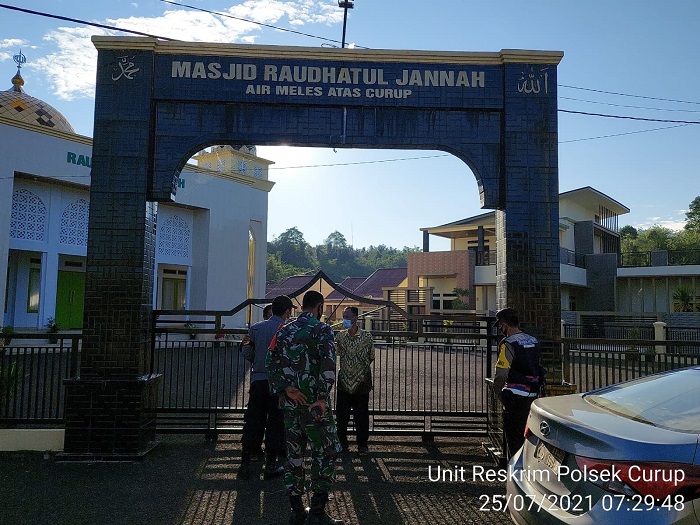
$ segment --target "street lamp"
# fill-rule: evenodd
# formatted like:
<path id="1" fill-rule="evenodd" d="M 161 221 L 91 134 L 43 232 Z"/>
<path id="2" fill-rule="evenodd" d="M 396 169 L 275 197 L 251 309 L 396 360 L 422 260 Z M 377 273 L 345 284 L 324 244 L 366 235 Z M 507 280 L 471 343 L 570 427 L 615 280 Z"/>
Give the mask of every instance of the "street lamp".
<path id="1" fill-rule="evenodd" d="M 346 28 L 347 18 L 347 13 L 348 9 L 352 9 L 354 6 L 354 0 L 338 0 L 338 6 L 344 9 L 343 34 L 342 32 L 342 43 L 341 48 L 345 47 Z"/>

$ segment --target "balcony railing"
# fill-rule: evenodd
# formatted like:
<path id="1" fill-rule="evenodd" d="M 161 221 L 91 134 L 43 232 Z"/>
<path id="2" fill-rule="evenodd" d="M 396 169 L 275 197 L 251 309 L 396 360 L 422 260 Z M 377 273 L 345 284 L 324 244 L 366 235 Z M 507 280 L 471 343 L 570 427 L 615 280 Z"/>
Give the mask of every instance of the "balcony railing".
<path id="1" fill-rule="evenodd" d="M 662 250 L 655 252 L 629 252 L 620 254 L 620 267 L 635 267 L 668 266 L 700 265 L 700 250 Z"/>
<path id="2" fill-rule="evenodd" d="M 560 264 L 578 267 L 581 268 L 585 268 L 585 254 L 578 254 L 572 250 L 564 248 L 560 248 Z"/>
<path id="3" fill-rule="evenodd" d="M 496 264 L 496 251 L 476 251 L 476 255 L 477 257 L 476 262 L 476 266 L 488 266 Z"/>

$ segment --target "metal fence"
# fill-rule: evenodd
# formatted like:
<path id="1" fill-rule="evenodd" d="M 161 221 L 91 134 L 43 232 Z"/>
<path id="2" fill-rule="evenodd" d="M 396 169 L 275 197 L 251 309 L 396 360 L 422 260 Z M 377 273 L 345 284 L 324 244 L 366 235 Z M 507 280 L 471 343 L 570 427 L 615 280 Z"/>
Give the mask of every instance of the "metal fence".
<path id="1" fill-rule="evenodd" d="M 495 337 L 484 334 L 481 325 L 455 323 L 425 328 L 422 335 L 429 338 L 431 333 L 445 340 L 469 340 L 469 345 L 446 342 L 417 342 L 415 333 L 394 333 L 390 338 L 380 331 L 375 339 L 376 356 L 373 366 L 374 388 L 370 397 L 371 430 L 378 434 L 453 435 L 498 433 L 499 408 L 487 381 L 495 361 Z M 248 394 L 249 366 L 242 358 L 237 342 L 226 337 L 204 339 L 206 329 L 195 340 L 182 333 L 162 334 L 153 351 L 153 372 L 161 373 L 157 427 L 160 432 L 240 432 Z M 47 344 L 45 334 L 16 334 L 22 342 L 0 349 L 0 424 L 7 426 L 59 426 L 63 423 L 65 394 L 63 380 L 79 376 L 81 335 L 61 335 L 57 344 Z M 700 364 L 698 328 L 668 328 L 674 340 L 656 341 L 645 339 L 563 338 L 562 343 L 561 376 L 581 392 L 665 370 Z"/>
<path id="2" fill-rule="evenodd" d="M 700 353 L 694 351 L 693 342 L 673 341 L 606 340 L 570 340 L 564 339 L 562 345 L 562 364 L 565 378 L 567 382 L 576 386 L 578 392 L 584 392 L 659 372 L 700 364 Z"/>
<path id="3" fill-rule="evenodd" d="M 575 339 L 586 339 L 590 338 L 609 339 L 640 339 L 653 340 L 655 336 L 653 323 L 649 322 L 645 323 L 641 321 L 636 323 L 629 322 L 625 323 L 603 321 L 599 320 L 599 322 L 591 322 L 580 324 L 564 324 L 564 333 L 566 338 Z"/>
<path id="4" fill-rule="evenodd" d="M 375 433 L 398 434 L 405 433 L 440 435 L 474 433 L 483 435 L 485 431 L 486 394 L 483 379 L 494 359 L 487 347 L 376 341 L 373 368 L 374 388 L 370 395 L 370 429 Z M 158 343 L 154 355 L 154 371 L 161 374 L 157 428 L 163 432 L 240 432 L 249 388 L 249 365 L 242 357 L 235 342 L 183 341 Z"/>
<path id="5" fill-rule="evenodd" d="M 64 417 L 65 391 L 62 380 L 76 377 L 80 364 L 80 336 L 61 335 L 56 343 L 47 343 L 45 334 L 21 334 L 21 344 L 0 348 L 0 423 L 10 426 L 29 425 L 61 425 Z"/>

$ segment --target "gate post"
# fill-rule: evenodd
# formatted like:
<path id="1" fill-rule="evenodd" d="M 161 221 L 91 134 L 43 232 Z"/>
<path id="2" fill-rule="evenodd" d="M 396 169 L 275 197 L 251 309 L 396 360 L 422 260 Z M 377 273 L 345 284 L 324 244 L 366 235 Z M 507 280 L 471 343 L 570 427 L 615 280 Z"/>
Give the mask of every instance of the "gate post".
<path id="1" fill-rule="evenodd" d="M 500 200 L 496 215 L 497 253 L 497 303 L 499 309 L 508 306 L 516 308 L 525 331 L 539 337 L 543 350 L 544 366 L 549 369 L 549 377 L 555 382 L 561 382 L 560 321 L 560 281 L 558 225 L 559 221 L 557 101 L 557 69 L 555 65 L 540 63 L 518 63 L 518 52 L 513 50 L 512 55 L 503 51 L 504 69 L 504 156 L 500 182 Z"/>
<path id="2" fill-rule="evenodd" d="M 98 50 L 94 137 L 91 180 L 82 358 L 79 378 L 66 380 L 65 437 L 63 459 L 127 459 L 141 456 L 155 446 L 155 417 L 159 376 L 150 374 L 152 294 L 154 276 L 156 203 L 148 202 L 150 191 L 149 157 L 152 149 L 152 123 L 151 92 L 154 56 L 151 41 L 127 42 L 120 49 Z"/>

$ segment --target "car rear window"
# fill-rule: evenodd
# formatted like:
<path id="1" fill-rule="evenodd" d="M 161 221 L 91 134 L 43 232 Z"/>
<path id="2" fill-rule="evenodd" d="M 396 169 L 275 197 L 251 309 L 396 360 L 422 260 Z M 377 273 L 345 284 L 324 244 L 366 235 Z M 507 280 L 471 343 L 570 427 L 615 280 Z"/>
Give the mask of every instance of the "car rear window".
<path id="1" fill-rule="evenodd" d="M 700 369 L 693 368 L 645 377 L 621 384 L 603 388 L 585 396 L 588 402 L 616 413 L 624 417 L 656 426 L 679 431 L 700 433 Z"/>

